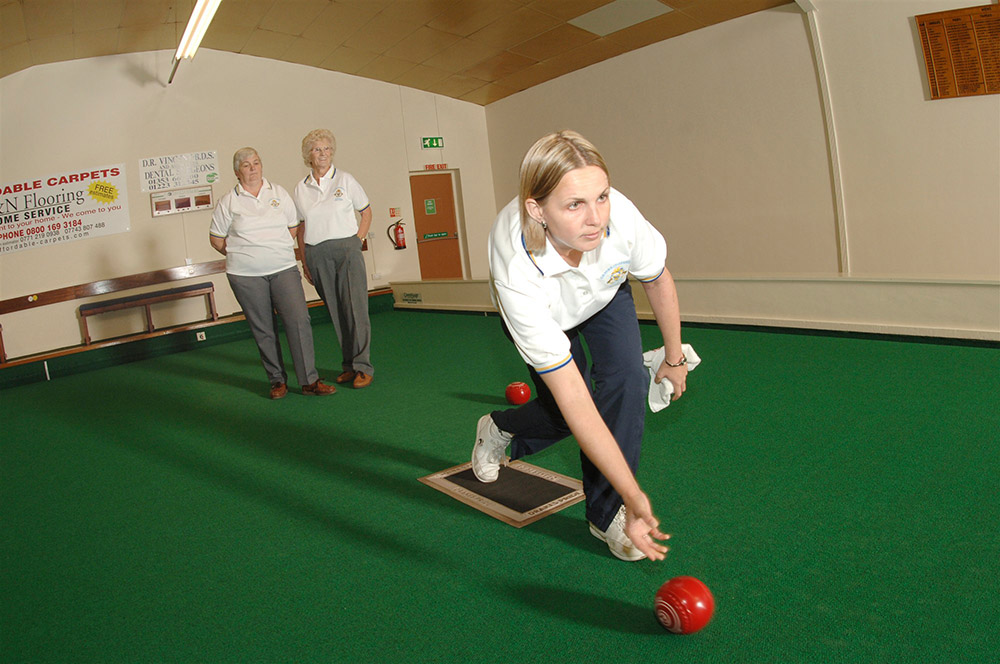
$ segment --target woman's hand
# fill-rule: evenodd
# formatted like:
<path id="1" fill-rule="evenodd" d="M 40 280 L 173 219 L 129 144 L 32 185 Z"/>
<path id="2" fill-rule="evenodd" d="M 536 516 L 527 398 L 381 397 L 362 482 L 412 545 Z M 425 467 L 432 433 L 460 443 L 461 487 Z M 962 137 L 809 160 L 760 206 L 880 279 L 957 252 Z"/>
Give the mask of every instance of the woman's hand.
<path id="1" fill-rule="evenodd" d="M 314 283 L 308 268 L 306 264 L 303 261 L 302 265 L 302 269 L 303 275 L 306 280 L 310 285 L 314 285 Z"/>
<path id="2" fill-rule="evenodd" d="M 649 501 L 645 494 L 639 493 L 637 497 L 625 502 L 626 512 L 626 521 L 625 532 L 635 546 L 651 560 L 663 560 L 669 548 L 655 540 L 667 540 L 671 536 L 662 532 L 658 529 L 659 523 L 653 514 Z"/>
<path id="3" fill-rule="evenodd" d="M 664 379 L 670 380 L 674 388 L 673 394 L 670 400 L 677 401 L 686 389 L 686 378 L 688 373 L 688 369 L 686 365 L 676 367 L 672 367 L 663 362 L 660 366 L 654 381 L 658 384 Z"/>

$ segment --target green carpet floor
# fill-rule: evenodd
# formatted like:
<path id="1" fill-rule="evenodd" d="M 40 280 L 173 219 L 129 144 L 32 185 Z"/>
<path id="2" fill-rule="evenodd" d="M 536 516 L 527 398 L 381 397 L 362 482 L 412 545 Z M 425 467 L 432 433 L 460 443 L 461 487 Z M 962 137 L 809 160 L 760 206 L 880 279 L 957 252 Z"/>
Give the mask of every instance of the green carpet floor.
<path id="1" fill-rule="evenodd" d="M 0 662 L 511 662 L 995 662 L 1000 645 L 1000 349 L 983 347 L 705 328 L 685 329 L 685 338 L 702 357 L 683 400 L 648 418 L 640 478 L 672 540 L 666 562 L 618 562 L 587 531 L 581 503 L 522 529 L 510 527 L 419 483 L 416 478 L 467 461 L 478 416 L 503 406 L 504 385 L 528 374 L 493 316 L 390 311 L 373 315 L 375 383 L 365 390 L 342 389 L 329 398 L 302 397 L 293 381 L 287 398 L 271 403 L 252 340 L 242 340 L 0 391 Z M 652 608 L 656 587 L 675 575 L 694 575 L 712 587 L 718 605 L 713 623 L 695 636 L 671 636 L 657 625 Z M 527 461 L 579 478 L 578 450 L 569 440 Z M 330 324 L 316 326 L 317 361 L 324 377 L 339 373 L 339 356 Z M 656 327 L 642 326 L 649 348 L 656 344 Z"/>

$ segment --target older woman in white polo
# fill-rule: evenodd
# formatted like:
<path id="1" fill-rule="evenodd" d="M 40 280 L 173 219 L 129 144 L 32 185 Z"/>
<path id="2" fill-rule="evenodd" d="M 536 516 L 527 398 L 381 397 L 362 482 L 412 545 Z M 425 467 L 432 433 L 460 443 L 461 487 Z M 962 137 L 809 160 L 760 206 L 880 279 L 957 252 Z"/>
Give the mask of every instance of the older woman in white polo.
<path id="1" fill-rule="evenodd" d="M 287 394 L 287 381 L 274 312 L 280 314 L 292 356 L 297 380 L 304 394 L 321 396 L 335 393 L 335 388 L 320 381 L 315 366 L 312 328 L 294 250 L 298 224 L 293 201 L 286 190 L 264 179 L 260 157 L 254 148 L 246 147 L 234 153 L 233 166 L 239 183 L 218 201 L 210 228 L 210 244 L 226 258 L 227 277 L 251 329 L 271 386 L 270 397 L 277 400 Z"/>
<path id="2" fill-rule="evenodd" d="M 302 224 L 298 240 L 303 248 L 306 278 L 314 285 L 329 310 L 342 351 L 342 372 L 336 379 L 337 383 L 352 383 L 354 388 L 364 388 L 372 382 L 373 370 L 370 357 L 371 329 L 368 308 L 367 275 L 361 247 L 372 223 L 372 213 L 367 194 L 352 175 L 334 166 L 333 159 L 336 149 L 335 136 L 328 130 L 319 129 L 309 132 L 303 139 L 301 145 L 303 160 L 312 171 L 294 188 L 294 198 Z"/>

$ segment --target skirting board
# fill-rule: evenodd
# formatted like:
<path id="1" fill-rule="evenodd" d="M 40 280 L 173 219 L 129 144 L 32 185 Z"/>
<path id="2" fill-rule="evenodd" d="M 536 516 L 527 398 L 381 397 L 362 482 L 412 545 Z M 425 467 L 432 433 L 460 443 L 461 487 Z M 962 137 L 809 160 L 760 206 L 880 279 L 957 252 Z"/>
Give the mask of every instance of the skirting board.
<path id="1" fill-rule="evenodd" d="M 675 278 L 680 299 L 682 321 L 739 325 L 747 325 L 977 340 L 1000 341 L 1000 281 L 947 281 L 888 279 L 866 279 L 850 277 L 725 277 Z M 494 312 L 488 280 L 443 280 L 422 282 L 395 282 L 391 284 L 395 309 L 427 309 Z M 642 319 L 652 319 L 652 313 L 641 286 L 633 282 L 638 316 Z"/>

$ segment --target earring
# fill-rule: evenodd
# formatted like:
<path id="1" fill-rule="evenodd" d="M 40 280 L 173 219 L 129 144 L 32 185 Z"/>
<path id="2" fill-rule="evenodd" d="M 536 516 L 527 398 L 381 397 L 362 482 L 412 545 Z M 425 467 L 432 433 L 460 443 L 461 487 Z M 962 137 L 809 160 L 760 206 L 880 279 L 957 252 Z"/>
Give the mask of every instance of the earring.
<path id="1" fill-rule="evenodd" d="M 544 221 L 540 221 L 541 226 L 543 229 L 543 231 L 547 231 L 548 226 L 547 225 Z"/>

